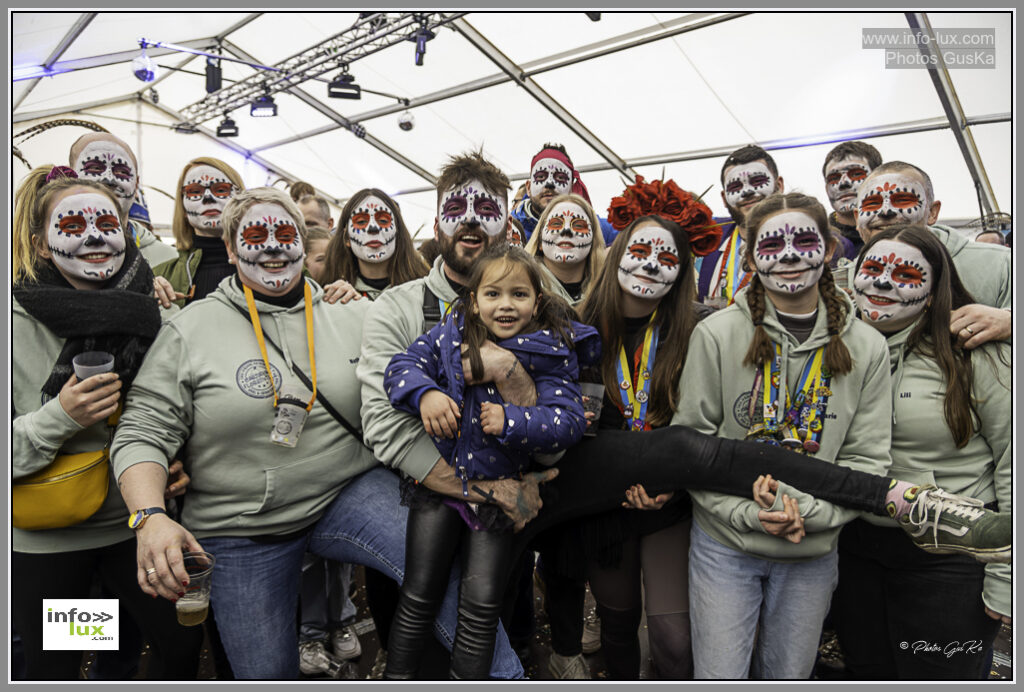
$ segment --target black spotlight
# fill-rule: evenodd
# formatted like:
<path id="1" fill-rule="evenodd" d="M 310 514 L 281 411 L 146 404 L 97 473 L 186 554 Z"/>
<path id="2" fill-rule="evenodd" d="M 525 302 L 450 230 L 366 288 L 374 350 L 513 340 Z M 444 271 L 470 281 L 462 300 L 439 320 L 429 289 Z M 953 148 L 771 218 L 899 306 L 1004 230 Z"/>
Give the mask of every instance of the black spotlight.
<path id="1" fill-rule="evenodd" d="M 220 90 L 222 86 L 222 71 L 219 59 L 208 57 L 206 61 L 205 75 L 206 77 L 206 91 L 208 94 Z"/>
<path id="2" fill-rule="evenodd" d="M 598 12 L 584 12 L 589 19 L 594 22 L 600 21 L 602 13 Z"/>
<path id="3" fill-rule="evenodd" d="M 356 84 L 354 76 L 349 74 L 346 67 L 335 79 L 328 84 L 328 97 L 355 100 L 361 99 L 361 89 L 360 85 Z"/>
<path id="4" fill-rule="evenodd" d="M 239 133 L 238 128 L 234 120 L 229 117 L 227 113 L 225 113 L 225 118 L 218 126 L 216 133 L 218 137 L 237 137 Z"/>
<path id="5" fill-rule="evenodd" d="M 409 40 L 414 40 L 416 44 L 415 57 L 415 63 L 418 67 L 423 65 L 423 60 L 426 50 L 426 43 L 437 35 L 425 26 L 421 26 Z"/>
<path id="6" fill-rule="evenodd" d="M 251 117 L 272 117 L 277 116 L 278 112 L 277 106 L 272 98 L 268 93 L 255 98 L 251 105 L 250 112 Z"/>
<path id="7" fill-rule="evenodd" d="M 171 127 L 173 131 L 180 134 L 194 134 L 199 131 L 197 127 L 189 123 L 178 123 Z"/>

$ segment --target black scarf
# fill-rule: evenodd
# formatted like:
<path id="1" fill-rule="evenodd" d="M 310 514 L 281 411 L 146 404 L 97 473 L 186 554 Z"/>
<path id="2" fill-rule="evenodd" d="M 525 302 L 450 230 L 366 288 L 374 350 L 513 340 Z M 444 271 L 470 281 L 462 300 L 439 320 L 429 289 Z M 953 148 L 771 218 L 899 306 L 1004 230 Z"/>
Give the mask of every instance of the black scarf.
<path id="1" fill-rule="evenodd" d="M 55 398 L 73 372 L 72 359 L 81 352 L 96 350 L 111 353 L 115 360 L 115 370 L 126 388 L 131 384 L 151 343 L 160 327 L 161 321 L 158 305 L 153 295 L 154 274 L 133 243 L 128 243 L 122 267 L 102 290 L 78 290 L 71 286 L 50 261 L 40 265 L 36 282 L 19 282 L 13 288 L 13 295 L 26 312 L 58 336 L 67 339 L 41 392 Z"/>

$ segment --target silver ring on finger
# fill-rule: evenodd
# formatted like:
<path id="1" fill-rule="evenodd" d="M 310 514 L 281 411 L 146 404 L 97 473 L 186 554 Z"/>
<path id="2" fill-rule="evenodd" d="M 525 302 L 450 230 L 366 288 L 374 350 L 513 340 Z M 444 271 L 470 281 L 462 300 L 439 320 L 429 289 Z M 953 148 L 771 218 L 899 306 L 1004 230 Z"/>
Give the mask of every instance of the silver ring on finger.
<path id="1" fill-rule="evenodd" d="M 151 567 L 145 570 L 147 575 L 151 575 L 157 572 L 156 568 Z"/>
<path id="2" fill-rule="evenodd" d="M 975 332 L 974 331 L 970 326 L 965 326 L 964 328 L 969 334 L 973 336 Z"/>

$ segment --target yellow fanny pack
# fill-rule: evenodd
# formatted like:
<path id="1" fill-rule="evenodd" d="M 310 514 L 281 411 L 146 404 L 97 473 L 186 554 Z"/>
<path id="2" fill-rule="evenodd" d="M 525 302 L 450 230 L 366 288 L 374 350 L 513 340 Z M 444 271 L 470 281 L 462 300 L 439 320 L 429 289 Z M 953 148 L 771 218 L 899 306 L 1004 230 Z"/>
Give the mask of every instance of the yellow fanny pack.
<path id="1" fill-rule="evenodd" d="M 108 450 L 58 455 L 52 464 L 29 476 L 15 480 L 12 485 L 13 525 L 19 529 L 36 530 L 68 527 L 86 520 L 100 509 L 107 496 L 109 482 Z"/>
<path id="2" fill-rule="evenodd" d="M 63 528 L 83 522 L 97 512 L 105 501 L 109 488 L 109 446 L 101 450 L 71 454 L 58 454 L 51 464 L 33 474 L 13 481 L 12 486 L 12 522 L 14 527 L 25 530 L 37 530 Z M 111 434 L 120 417 L 122 406 L 120 402 L 116 411 L 106 420 Z"/>

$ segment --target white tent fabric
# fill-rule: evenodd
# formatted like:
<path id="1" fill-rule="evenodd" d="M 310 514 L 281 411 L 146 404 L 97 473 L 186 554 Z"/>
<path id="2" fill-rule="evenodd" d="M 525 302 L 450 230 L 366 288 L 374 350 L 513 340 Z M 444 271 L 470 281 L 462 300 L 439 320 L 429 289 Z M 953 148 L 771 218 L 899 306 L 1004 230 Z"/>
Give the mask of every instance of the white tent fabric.
<path id="1" fill-rule="evenodd" d="M 772 148 L 787 188 L 813 194 L 827 204 L 821 173 L 823 157 L 836 142 L 910 123 L 913 131 L 949 122 L 927 69 L 884 69 L 882 51 L 861 48 L 862 28 L 908 28 L 904 13 L 726 13 L 604 12 L 596 23 L 583 12 L 469 12 L 428 42 L 423 66 L 414 65 L 413 44 L 404 41 L 351 63 L 351 72 L 362 87 L 398 98 L 364 93 L 360 101 L 328 99 L 324 82 L 309 81 L 298 87 L 314 105 L 286 92 L 275 94 L 279 116 L 253 119 L 242 108 L 232 113 L 241 133 L 234 139 L 173 132 L 177 112 L 205 97 L 202 57 L 176 52 L 155 57 L 164 75 L 151 85 L 136 80 L 129 66 L 143 39 L 181 45 L 215 36 L 223 39 L 226 54 L 247 55 L 270 66 L 349 28 L 360 15 L 346 12 L 98 12 L 74 35 L 86 18 L 80 12 L 12 12 L 9 16 L 12 52 L 12 135 L 58 116 L 93 120 L 129 142 L 137 153 L 153 221 L 162 228 L 171 221 L 173 189 L 185 161 L 200 155 L 221 157 L 241 172 L 248 186 L 270 184 L 282 178 L 308 181 L 338 205 L 360 188 L 374 186 L 396 195 L 410 229 L 422 239 L 430 235 L 436 205 L 431 183 L 448 155 L 479 148 L 519 184 L 528 172 L 530 158 L 546 142 L 562 142 L 579 168 L 600 214 L 623 188 L 624 175 L 667 176 L 697 193 L 712 188 L 705 198 L 717 215 L 725 211 L 719 196 L 719 169 L 727 151 L 753 141 Z M 983 122 L 969 127 L 999 210 L 1012 210 L 1012 14 L 1008 12 L 929 13 L 933 28 L 994 28 L 996 68 L 949 71 L 965 117 Z M 913 161 L 931 174 L 944 219 L 972 219 L 980 215 L 977 191 L 953 132 L 947 127 L 871 138 L 885 159 Z M 17 145 L 31 165 L 66 162 L 69 145 L 86 130 L 61 126 Z M 543 69 L 530 77 L 530 90 L 504 75 L 498 64 L 467 37 L 474 32 L 521 70 Z M 632 41 L 699 21 L 706 26 L 577 62 L 568 59 Z M 359 123 L 396 158 L 337 124 L 335 114 Z M 410 99 L 416 127 L 408 132 L 398 128 L 399 98 Z M 254 73 L 250 66 L 223 61 L 225 85 Z M 444 90 L 463 93 L 417 105 L 423 98 Z M 456 88 L 501 75 L 483 89 Z M 13 159 L 15 185 L 28 169 Z M 51 75 L 34 80 L 48 61 L 53 63 Z M 626 162 L 625 172 L 612 168 L 609 157 Z M 202 123 L 213 134 L 221 115 Z M 546 104 L 536 96 L 537 87 L 551 98 Z"/>

